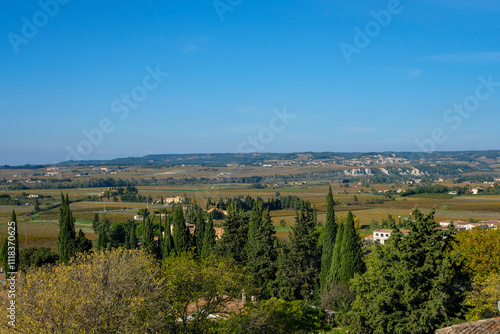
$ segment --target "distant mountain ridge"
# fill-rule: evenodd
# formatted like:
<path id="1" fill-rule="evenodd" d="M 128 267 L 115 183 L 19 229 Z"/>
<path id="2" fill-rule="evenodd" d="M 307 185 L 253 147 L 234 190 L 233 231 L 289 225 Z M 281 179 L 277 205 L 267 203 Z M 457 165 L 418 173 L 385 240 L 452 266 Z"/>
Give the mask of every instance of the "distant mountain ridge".
<path id="1" fill-rule="evenodd" d="M 485 150 L 483 151 L 416 152 L 311 152 L 273 153 L 210 153 L 188 154 L 156 154 L 139 157 L 127 157 L 108 160 L 93 160 L 67 161 L 56 164 L 31 164 L 19 166 L 1 166 L 0 168 L 24 169 L 34 169 L 46 166 L 120 166 L 134 166 L 163 167 L 189 165 L 214 166 L 241 165 L 261 165 L 283 161 L 294 161 L 301 164 L 310 161 L 338 161 L 357 159 L 366 159 L 379 156 L 385 158 L 395 157 L 408 160 L 412 165 L 426 163 L 473 163 L 486 165 L 493 164 L 500 164 L 500 150 Z"/>
<path id="2" fill-rule="evenodd" d="M 286 161 L 305 162 L 315 160 L 335 160 L 340 161 L 350 159 L 359 159 L 378 156 L 388 158 L 393 156 L 407 160 L 413 164 L 426 163 L 454 162 L 467 163 L 489 164 L 500 163 L 500 150 L 487 150 L 483 151 L 462 151 L 440 152 L 368 152 L 364 153 L 356 152 L 304 152 L 282 153 L 221 153 L 179 154 L 156 154 L 137 157 L 118 158 L 109 160 L 68 161 L 57 164 L 63 166 L 79 165 L 80 166 L 97 165 L 120 166 L 166 166 L 197 165 L 218 166 L 235 164 L 242 165 L 256 165 L 279 161 Z"/>

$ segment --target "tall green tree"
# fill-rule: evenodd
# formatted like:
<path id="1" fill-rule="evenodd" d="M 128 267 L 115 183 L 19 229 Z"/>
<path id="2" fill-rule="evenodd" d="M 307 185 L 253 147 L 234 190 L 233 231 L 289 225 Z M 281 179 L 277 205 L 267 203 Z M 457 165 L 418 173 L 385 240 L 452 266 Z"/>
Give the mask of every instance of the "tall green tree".
<path id="1" fill-rule="evenodd" d="M 126 231 L 126 235 L 125 239 L 124 248 L 129 249 L 137 249 L 138 239 L 136 233 L 136 224 L 134 221 L 128 220 L 125 226 Z"/>
<path id="2" fill-rule="evenodd" d="M 77 236 L 75 240 L 75 245 L 76 253 L 82 253 L 89 252 L 92 248 L 92 241 L 85 237 L 85 233 L 80 228 Z"/>
<path id="3" fill-rule="evenodd" d="M 99 215 L 96 213 L 94 216 L 92 224 L 92 226 L 94 233 L 98 234 L 99 224 Z"/>
<path id="4" fill-rule="evenodd" d="M 204 238 L 204 236 L 206 229 L 206 225 L 204 217 L 203 211 L 198 205 L 195 209 L 195 228 L 194 241 L 196 249 L 198 256 L 201 256 Z"/>
<path id="5" fill-rule="evenodd" d="M 352 305 L 352 310 L 343 318 L 353 333 L 433 333 L 436 329 L 451 324 L 464 318 L 464 302 L 470 282 L 458 261 L 458 257 L 451 252 L 455 235 L 452 227 L 446 230 L 440 230 L 434 220 L 434 209 L 426 217 L 417 210 L 412 214 L 417 222 L 409 222 L 410 234 L 404 235 L 396 229 L 384 245 L 374 245 L 374 251 L 367 258 L 367 270 L 363 275 L 357 276 L 353 279 L 351 287 L 356 294 L 356 298 Z"/>
<path id="6" fill-rule="evenodd" d="M 3 240 L 2 245 L 0 249 L 0 261 L 2 265 L 4 272 L 8 272 L 8 267 L 7 269 L 8 263 L 8 240 L 6 236 Z"/>
<path id="7" fill-rule="evenodd" d="M 363 256 L 363 252 L 359 235 L 355 227 L 354 216 L 350 210 L 348 214 L 343 231 L 343 236 L 341 246 L 341 262 L 339 276 L 340 281 L 347 284 L 353 278 L 355 274 L 362 274 L 365 270 L 365 265 L 362 258 Z"/>
<path id="8" fill-rule="evenodd" d="M 121 223 L 116 223 L 111 225 L 110 233 L 109 234 L 110 244 L 112 248 L 117 248 L 124 245 L 126 241 L 127 235 L 126 227 L 126 223 L 120 222 Z"/>
<path id="9" fill-rule="evenodd" d="M 208 220 L 203 238 L 202 248 L 201 255 L 202 258 L 206 258 L 214 253 L 216 245 L 216 235 L 213 220 L 211 216 L 212 215 L 209 215 Z"/>
<path id="10" fill-rule="evenodd" d="M 105 217 L 102 222 L 99 222 L 98 227 L 97 234 L 98 236 L 96 246 L 97 250 L 104 250 L 110 248 L 111 248 L 110 242 L 111 242 L 110 236 L 111 226 L 110 220 L 106 217 Z"/>
<path id="11" fill-rule="evenodd" d="M 137 215 L 141 216 L 142 218 L 143 224 L 144 224 L 147 218 L 150 214 L 150 213 L 147 208 L 142 208 L 138 210 Z"/>
<path id="12" fill-rule="evenodd" d="M 177 205 L 174 209 L 172 215 L 172 223 L 173 227 L 172 235 L 174 243 L 174 247 L 177 254 L 180 254 L 189 250 L 189 232 L 186 225 L 183 210 L 182 205 Z"/>
<path id="13" fill-rule="evenodd" d="M 248 239 L 246 244 L 246 248 L 247 258 L 251 256 L 253 257 L 256 252 L 256 248 L 258 247 L 259 239 L 259 231 L 263 216 L 263 201 L 259 198 L 254 205 L 251 213 L 248 228 Z"/>
<path id="14" fill-rule="evenodd" d="M 254 204 L 250 218 L 248 233 L 248 241 L 246 246 L 247 250 L 247 269 L 253 276 L 258 286 L 262 288 L 261 294 L 265 298 L 271 297 L 272 284 L 275 279 L 277 267 L 277 258 L 275 230 L 274 226 L 270 217 L 268 209 L 263 209 L 263 203 L 260 199 Z"/>
<path id="15" fill-rule="evenodd" d="M 280 297 L 288 300 L 301 299 L 310 299 L 319 287 L 319 275 L 321 264 L 321 258 L 317 246 L 319 235 L 316 227 L 314 214 L 313 210 L 308 202 L 300 201 L 301 210 L 296 212 L 296 223 L 291 229 L 289 236 L 290 241 L 289 246 L 281 255 L 283 258 L 279 261 L 278 280 Z"/>
<path id="16" fill-rule="evenodd" d="M 36 199 L 35 202 L 35 211 L 36 213 L 40 212 L 40 208 L 38 199 Z"/>
<path id="17" fill-rule="evenodd" d="M 334 201 L 331 186 L 330 184 L 328 193 L 326 199 L 327 203 L 326 220 L 324 227 L 322 231 L 322 251 L 321 264 L 320 281 L 321 289 L 324 290 L 327 285 L 328 279 L 331 272 L 331 266 L 332 262 L 333 254 L 337 232 L 338 227 L 335 218 Z"/>
<path id="18" fill-rule="evenodd" d="M 63 263 L 68 263 L 71 258 L 75 255 L 76 251 L 75 241 L 76 237 L 75 226 L 75 220 L 70 209 L 70 205 L 68 196 L 67 194 L 65 198 L 61 192 L 61 202 L 59 224 L 59 232 L 57 241 L 59 260 Z"/>
<path id="19" fill-rule="evenodd" d="M 334 284 L 340 283 L 340 278 L 341 262 L 342 258 L 341 249 L 343 240 L 345 223 L 341 222 L 338 226 L 338 228 L 335 243 L 332 254 L 331 267 L 327 280 L 326 285 L 328 286 Z"/>
<path id="20" fill-rule="evenodd" d="M 154 216 L 148 216 L 145 221 L 143 227 L 143 234 L 142 238 L 141 249 L 147 253 L 152 255 L 155 256 L 157 255 L 157 251 L 156 244 L 154 238 Z"/>
<path id="21" fill-rule="evenodd" d="M 175 254 L 175 247 L 173 238 L 172 234 L 171 223 L 171 216 L 167 216 L 165 220 L 165 225 L 164 232 L 165 234 L 163 239 L 162 254 L 162 258 L 164 259 Z"/>
<path id="22" fill-rule="evenodd" d="M 228 211 L 227 216 L 224 222 L 224 232 L 219 243 L 218 243 L 220 255 L 233 257 L 236 262 L 240 264 L 246 264 L 246 246 L 248 238 L 248 226 L 249 218 L 242 209 L 238 208 L 237 202 L 232 202 L 227 207 Z"/>

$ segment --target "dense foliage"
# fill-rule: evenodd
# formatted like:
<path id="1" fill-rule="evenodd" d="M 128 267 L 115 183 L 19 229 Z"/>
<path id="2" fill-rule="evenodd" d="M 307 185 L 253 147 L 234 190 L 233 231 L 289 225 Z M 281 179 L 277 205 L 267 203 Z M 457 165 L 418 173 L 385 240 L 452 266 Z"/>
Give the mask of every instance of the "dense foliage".
<path id="1" fill-rule="evenodd" d="M 356 294 L 356 298 L 352 305 L 352 309 L 344 319 L 354 333 L 393 333 L 397 334 L 412 333 L 433 333 L 435 329 L 464 318 L 467 277 L 463 275 L 457 257 L 451 254 L 454 237 L 453 229 L 441 230 L 434 221 L 433 212 L 425 216 L 415 210 L 414 215 L 416 222 L 412 224 L 409 235 L 404 235 L 396 230 L 385 245 L 376 245 L 373 253 L 367 259 L 367 273 L 355 277 L 352 283 L 352 289 Z"/>

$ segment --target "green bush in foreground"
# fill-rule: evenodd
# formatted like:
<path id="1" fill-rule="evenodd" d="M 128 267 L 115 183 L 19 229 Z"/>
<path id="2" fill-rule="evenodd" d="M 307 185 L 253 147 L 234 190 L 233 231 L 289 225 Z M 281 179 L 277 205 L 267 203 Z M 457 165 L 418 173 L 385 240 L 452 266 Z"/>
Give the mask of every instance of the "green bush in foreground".
<path id="1" fill-rule="evenodd" d="M 247 334 L 251 333 L 260 334 L 274 333 L 276 334 L 315 333 L 329 329 L 325 321 L 325 313 L 319 308 L 312 306 L 305 302 L 300 300 L 289 302 L 280 299 L 272 298 L 265 301 L 246 303 L 245 308 L 243 312 L 232 317 L 225 323 L 226 327 L 227 333 L 235 333 Z"/>

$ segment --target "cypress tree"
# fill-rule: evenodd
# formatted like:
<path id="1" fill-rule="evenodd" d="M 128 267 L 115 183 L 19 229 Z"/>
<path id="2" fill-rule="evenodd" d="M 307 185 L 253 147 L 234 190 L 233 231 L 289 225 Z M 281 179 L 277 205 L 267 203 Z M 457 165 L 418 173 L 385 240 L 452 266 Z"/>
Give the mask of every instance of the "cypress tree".
<path id="1" fill-rule="evenodd" d="M 36 213 L 40 212 L 40 208 L 38 199 L 36 199 L 35 202 L 35 211 Z"/>
<path id="2" fill-rule="evenodd" d="M 95 233 L 97 233 L 99 228 L 99 215 L 96 213 L 93 220 L 92 227 Z"/>
<path id="3" fill-rule="evenodd" d="M 317 247 L 318 237 L 313 210 L 308 202 L 300 201 L 301 210 L 296 212 L 296 223 L 291 229 L 289 236 L 290 241 L 289 246 L 289 251 L 284 253 L 285 257 L 280 261 L 282 264 L 278 274 L 278 282 L 280 286 L 280 294 L 282 298 L 289 299 L 309 299 L 319 285 L 319 274 L 321 263 L 321 258 Z"/>
<path id="4" fill-rule="evenodd" d="M 9 271 L 8 266 L 8 241 L 7 237 L 5 238 L 4 239 L 2 245 L 0 249 L 0 260 L 4 272 L 8 272 Z"/>
<path id="5" fill-rule="evenodd" d="M 75 220 L 70 210 L 69 205 L 69 199 L 67 194 L 65 198 L 61 193 L 61 203 L 59 225 L 59 232 L 57 241 L 59 260 L 63 263 L 68 263 L 70 259 L 74 256 L 76 251 L 75 244 L 76 235 L 74 226 Z"/>
<path id="6" fill-rule="evenodd" d="M 255 255 L 257 251 L 259 241 L 259 231 L 263 216 L 263 203 L 261 199 L 258 199 L 254 206 L 253 206 L 249 222 L 248 229 L 248 239 L 246 245 L 246 251 L 249 262 L 253 262 Z"/>
<path id="7" fill-rule="evenodd" d="M 189 242 L 188 233 L 184 217 L 183 210 L 181 205 L 178 205 L 174 208 L 172 216 L 173 230 L 173 235 L 174 247 L 177 254 L 181 254 L 183 252 L 187 251 L 189 247 Z"/>
<path id="8" fill-rule="evenodd" d="M 462 322 L 468 306 L 464 302 L 471 288 L 470 278 L 465 271 L 464 263 L 453 251 L 453 245 L 456 241 L 453 229 L 442 230 L 434 220 L 434 209 L 426 216 L 416 210 L 412 213 L 415 220 L 408 222 L 411 233 L 404 235 L 396 229 L 384 245 L 375 244 L 373 252 L 368 256 L 367 271 L 352 281 L 351 289 L 356 295 L 356 299 L 351 305 L 351 310 L 345 315 L 346 323 L 354 333 L 434 333 L 438 328 Z"/>
<path id="9" fill-rule="evenodd" d="M 76 252 L 78 253 L 82 253 L 89 252 L 92 248 L 92 241 L 86 238 L 84 232 L 80 228 L 79 231 L 78 235 L 75 240 L 75 244 Z"/>
<path id="10" fill-rule="evenodd" d="M 143 224 L 144 224 L 146 220 L 150 213 L 147 208 L 143 208 L 139 210 L 138 210 L 137 214 L 142 217 Z"/>
<path id="11" fill-rule="evenodd" d="M 328 283 L 328 277 L 331 272 L 331 267 L 333 255 L 333 251 L 335 244 L 336 237 L 338 228 L 335 219 L 334 201 L 331 186 L 329 186 L 329 190 L 326 199 L 327 203 L 326 220 L 325 225 L 322 232 L 322 251 L 321 264 L 320 281 L 321 289 L 324 290 Z"/>
<path id="12" fill-rule="evenodd" d="M 98 237 L 96 246 L 97 250 L 103 250 L 109 248 L 110 241 L 110 232 L 111 226 L 110 222 L 108 218 L 104 218 L 103 222 L 99 223 L 98 226 L 98 232 L 97 230 Z"/>
<path id="13" fill-rule="evenodd" d="M 338 226 L 335 243 L 332 254 L 331 267 L 329 274 L 327 278 L 327 283 L 326 281 L 327 286 L 331 284 L 337 284 L 340 280 L 340 269 L 342 256 L 341 253 L 341 248 L 343 240 L 344 232 L 344 228 L 345 224 L 341 222 Z"/>
<path id="14" fill-rule="evenodd" d="M 201 256 L 204 238 L 205 231 L 206 229 L 206 225 L 202 209 L 199 207 L 196 208 L 195 219 L 195 230 L 194 241 L 196 249 L 198 256 Z"/>
<path id="15" fill-rule="evenodd" d="M 213 220 L 211 216 L 209 215 L 203 239 L 201 256 L 202 258 L 206 258 L 212 254 L 214 252 L 216 244 L 216 237 Z"/>
<path id="16" fill-rule="evenodd" d="M 269 214 L 269 210 L 263 208 L 262 200 L 258 200 L 253 207 L 248 230 L 247 255 L 247 268 L 249 272 L 253 274 L 258 286 L 262 287 L 262 295 L 266 298 L 271 297 L 271 286 L 276 274 L 276 266 L 277 254 L 275 246 L 276 242 L 275 231 L 272 221 Z"/>
<path id="17" fill-rule="evenodd" d="M 353 278 L 356 273 L 362 274 L 365 270 L 365 265 L 362 259 L 363 253 L 361 245 L 361 241 L 357 231 L 356 230 L 354 222 L 354 217 L 351 211 L 349 211 L 344 228 L 341 249 L 341 261 L 339 275 L 340 282 L 348 283 Z"/>
<path id="18" fill-rule="evenodd" d="M 162 220 L 162 214 L 160 211 L 159 218 L 159 222 L 157 232 L 158 230 L 158 242 L 157 244 L 160 252 L 159 253 L 160 255 L 162 251 L 161 248 L 163 244 L 163 238 L 162 227 L 163 229 Z"/>
<path id="19" fill-rule="evenodd" d="M 127 231 L 124 247 L 127 249 L 137 249 L 138 239 L 137 240 L 136 229 L 136 225 L 134 221 L 128 220 L 127 224 L 126 225 L 126 233 Z"/>
<path id="20" fill-rule="evenodd" d="M 149 216 L 145 221 L 143 227 L 143 236 L 141 245 L 141 249 L 147 253 L 147 254 L 156 255 L 156 249 L 154 241 L 154 233 L 153 224 L 154 216 Z"/>
<path id="21" fill-rule="evenodd" d="M 224 223 L 224 231 L 219 244 L 219 250 L 222 256 L 231 256 L 240 264 L 246 264 L 246 245 L 248 238 L 248 223 L 249 219 L 242 209 L 239 209 L 235 200 L 227 206 L 228 213 Z"/>
<path id="22" fill-rule="evenodd" d="M 165 230 L 164 228 L 165 234 L 163 239 L 162 256 L 164 259 L 170 256 L 175 254 L 175 248 L 171 230 L 171 216 L 167 216 L 165 222 Z"/>

